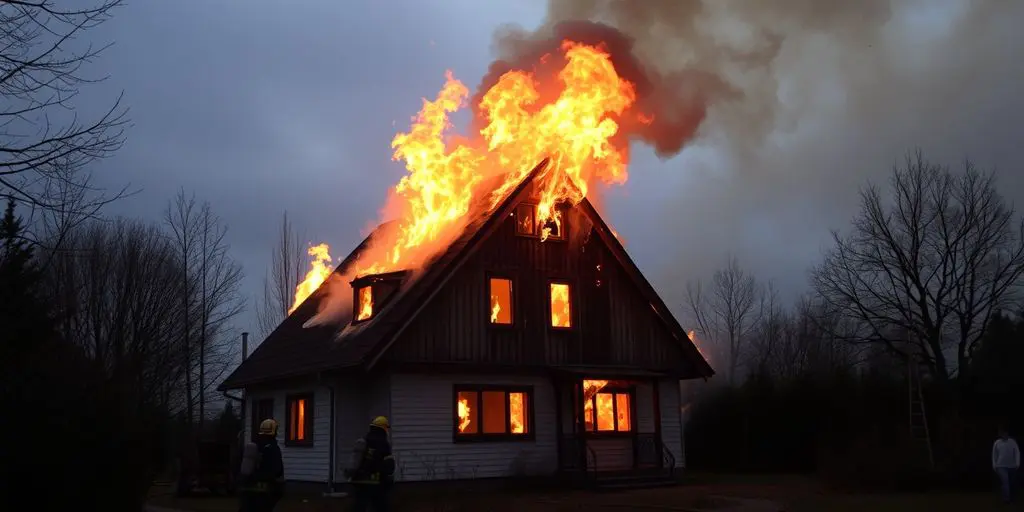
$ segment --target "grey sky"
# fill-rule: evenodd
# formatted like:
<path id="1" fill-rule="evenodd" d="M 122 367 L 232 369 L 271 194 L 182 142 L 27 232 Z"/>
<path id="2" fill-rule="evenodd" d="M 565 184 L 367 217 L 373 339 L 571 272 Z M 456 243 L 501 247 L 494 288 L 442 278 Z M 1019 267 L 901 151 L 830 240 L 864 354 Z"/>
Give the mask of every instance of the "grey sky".
<path id="1" fill-rule="evenodd" d="M 157 218 L 180 185 L 209 201 L 230 227 L 229 242 L 246 271 L 245 292 L 252 300 L 259 294 L 281 212 L 287 209 L 310 243 L 329 242 L 334 257 L 345 256 L 376 217 L 388 190 L 403 174 L 402 166 L 390 161 L 390 141 L 396 130 L 404 129 L 424 98 L 435 95 L 448 68 L 472 88 L 490 63 L 493 30 L 506 22 L 533 28 L 543 20 L 546 5 L 540 1 L 483 2 L 476 0 L 349 2 L 330 0 L 297 2 L 182 0 L 172 2 L 134 1 L 92 35 L 116 43 L 95 66 L 112 77 L 89 92 L 88 98 L 109 98 L 124 88 L 134 123 L 122 152 L 95 167 L 99 179 L 112 187 L 129 181 L 143 192 L 110 206 L 106 213 Z M 909 0 L 918 7 L 913 16 L 893 16 L 880 39 L 861 41 L 865 48 L 830 50 L 809 36 L 788 41 L 774 68 L 786 106 L 765 144 L 741 159 L 731 152 L 727 123 L 709 122 L 704 139 L 672 160 L 660 161 L 647 150 L 637 151 L 629 183 L 610 193 L 605 213 L 651 281 L 678 307 L 684 281 L 705 277 L 732 251 L 762 278 L 775 278 L 788 294 L 799 291 L 831 228 L 842 228 L 855 209 L 856 185 L 883 175 L 907 150 L 920 145 L 931 158 L 954 164 L 967 155 L 986 167 L 999 167 L 1004 191 L 1024 206 L 1022 155 L 1024 104 L 1019 88 L 1024 81 L 1022 2 L 1005 2 L 970 21 L 949 23 L 957 10 Z M 240 320 L 239 329 L 256 330 L 249 315 Z"/>

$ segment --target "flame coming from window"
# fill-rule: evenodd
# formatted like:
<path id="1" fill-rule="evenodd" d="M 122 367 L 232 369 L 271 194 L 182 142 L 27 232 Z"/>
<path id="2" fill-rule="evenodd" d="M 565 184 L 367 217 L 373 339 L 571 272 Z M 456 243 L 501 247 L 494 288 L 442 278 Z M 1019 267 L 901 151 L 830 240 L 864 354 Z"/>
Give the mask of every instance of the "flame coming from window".
<path id="1" fill-rule="evenodd" d="M 369 318 L 373 315 L 373 295 L 371 286 L 365 286 L 359 290 L 359 299 L 357 320 L 365 320 Z"/>
<path id="2" fill-rule="evenodd" d="M 556 327 L 568 328 L 572 326 L 571 317 L 570 288 L 568 284 L 560 283 L 551 283 L 550 288 L 551 326 Z"/>
<path id="3" fill-rule="evenodd" d="M 480 130 L 467 137 L 451 136 L 449 115 L 464 107 L 469 95 L 468 88 L 448 73 L 446 82 L 434 101 L 425 100 L 409 131 L 397 134 L 392 141 L 393 159 L 405 162 L 408 173 L 399 181 L 383 213 L 396 219 L 395 228 L 382 235 L 362 254 L 343 283 L 362 275 L 421 267 L 440 250 L 447 247 L 472 215 L 489 213 L 513 190 L 540 161 L 549 156 L 550 164 L 536 180 L 538 199 L 536 222 L 540 225 L 553 218 L 558 202 L 579 203 L 596 183 L 621 184 L 627 180 L 628 138 L 619 130 L 627 118 L 632 125 L 651 121 L 649 116 L 630 110 L 636 100 L 635 86 L 617 73 L 609 54 L 601 47 L 566 40 L 557 52 L 540 58 L 538 68 L 557 72 L 509 71 L 479 97 L 476 112 Z M 487 212 L 469 212 L 478 197 L 489 208 Z"/>
<path id="4" fill-rule="evenodd" d="M 593 424 L 594 420 L 593 402 L 591 399 L 596 393 L 608 385 L 609 381 L 605 380 L 583 380 L 584 400 L 584 412 L 585 422 L 588 424 Z"/>
<path id="5" fill-rule="evenodd" d="M 296 287 L 293 304 L 289 310 L 289 314 L 295 310 L 298 306 L 324 282 L 333 271 L 331 264 L 332 260 L 329 253 L 329 245 L 324 242 L 318 245 L 310 247 L 307 252 L 310 257 L 312 257 L 311 266 L 303 281 Z"/>
<path id="6" fill-rule="evenodd" d="M 465 432 L 471 422 L 470 416 L 471 410 L 468 399 L 464 398 L 458 398 L 458 408 L 457 412 L 459 420 L 458 428 L 459 432 Z"/>
<path id="7" fill-rule="evenodd" d="M 526 432 L 526 427 L 525 394 L 518 392 L 509 393 L 510 411 L 510 416 L 509 420 L 511 433 L 516 434 L 522 434 Z"/>

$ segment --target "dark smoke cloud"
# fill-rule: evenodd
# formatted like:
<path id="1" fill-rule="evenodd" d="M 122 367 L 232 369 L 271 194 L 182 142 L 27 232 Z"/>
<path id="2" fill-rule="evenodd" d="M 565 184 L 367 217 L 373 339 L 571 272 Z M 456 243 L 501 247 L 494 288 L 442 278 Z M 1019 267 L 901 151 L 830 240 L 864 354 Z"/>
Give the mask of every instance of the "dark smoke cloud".
<path id="1" fill-rule="evenodd" d="M 845 227 L 857 208 L 857 189 L 869 180 L 883 184 L 894 163 L 919 146 L 929 158 L 956 167 L 967 156 L 985 168 L 998 168 L 1003 192 L 1024 207 L 1024 156 L 1020 147 L 1020 127 L 1024 119 L 1024 58 L 1023 3 L 1000 0 L 863 0 L 854 2 L 809 0 L 549 0 L 546 20 L 536 31 L 507 26 L 496 32 L 493 49 L 498 58 L 484 82 L 485 86 L 504 70 L 518 67 L 568 33 L 580 38 L 603 34 L 614 55 L 617 68 L 641 85 L 644 106 L 669 115 L 665 132 L 638 134 L 663 158 L 684 147 L 680 157 L 661 163 L 637 150 L 624 194 L 647 197 L 627 212 L 609 212 L 640 264 L 672 303 L 681 305 L 685 281 L 707 277 L 731 252 L 764 279 L 776 279 L 782 291 L 791 294 L 804 290 L 807 267 L 817 261 L 832 229 Z"/>

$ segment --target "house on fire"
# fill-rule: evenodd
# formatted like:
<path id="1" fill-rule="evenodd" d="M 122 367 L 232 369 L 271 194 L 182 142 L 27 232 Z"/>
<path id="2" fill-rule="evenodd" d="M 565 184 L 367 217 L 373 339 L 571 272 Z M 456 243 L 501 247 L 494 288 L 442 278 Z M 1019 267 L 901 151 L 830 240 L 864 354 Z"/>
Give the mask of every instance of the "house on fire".
<path id="1" fill-rule="evenodd" d="M 224 381 L 220 390 L 244 390 L 248 436 L 264 417 L 279 420 L 286 477 L 290 480 L 333 484 L 343 482 L 342 468 L 354 440 L 363 434 L 373 416 L 388 416 L 399 481 L 412 481 L 541 475 L 597 477 L 608 474 L 665 477 L 684 463 L 681 425 L 680 380 L 710 377 L 714 372 L 588 200 L 562 208 L 562 222 L 541 242 L 535 216 L 534 180 L 547 164 L 542 162 L 492 213 L 472 221 L 453 243 L 415 276 L 404 271 L 360 277 L 353 282 L 353 309 L 340 325 L 302 328 L 317 311 L 325 290 L 314 292 Z M 374 238 L 375 230 L 334 271 L 342 275 Z"/>

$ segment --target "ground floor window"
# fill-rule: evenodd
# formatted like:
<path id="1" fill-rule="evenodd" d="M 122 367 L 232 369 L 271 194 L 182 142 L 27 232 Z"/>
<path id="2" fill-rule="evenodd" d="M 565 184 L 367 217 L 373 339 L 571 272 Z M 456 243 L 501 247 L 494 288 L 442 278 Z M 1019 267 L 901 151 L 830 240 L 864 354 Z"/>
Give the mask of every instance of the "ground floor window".
<path id="1" fill-rule="evenodd" d="M 252 406 L 250 432 L 250 438 L 253 442 L 256 440 L 260 423 L 267 419 L 274 419 L 274 403 L 273 399 L 269 398 L 265 399 L 252 400 Z"/>
<path id="2" fill-rule="evenodd" d="M 491 440 L 532 438 L 533 426 L 532 387 L 508 387 L 459 385 L 454 388 L 453 420 L 456 440 Z"/>
<path id="3" fill-rule="evenodd" d="M 633 393 L 631 388 L 621 384 L 603 380 L 584 380 L 583 384 L 584 396 L 584 422 L 586 430 L 592 432 L 629 432 L 633 431 L 632 410 Z"/>
<path id="4" fill-rule="evenodd" d="M 313 420 L 314 416 L 313 403 L 313 394 L 305 394 L 291 395 L 286 398 L 285 444 L 289 446 L 311 446 L 313 442 Z"/>

